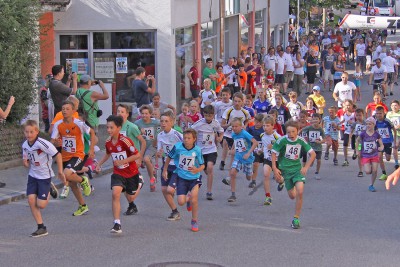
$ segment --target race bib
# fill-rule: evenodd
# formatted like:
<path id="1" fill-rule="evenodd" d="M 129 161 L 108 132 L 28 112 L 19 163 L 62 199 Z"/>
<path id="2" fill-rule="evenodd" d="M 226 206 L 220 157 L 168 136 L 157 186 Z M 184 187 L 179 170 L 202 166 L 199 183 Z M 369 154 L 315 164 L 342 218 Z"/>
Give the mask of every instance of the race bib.
<path id="1" fill-rule="evenodd" d="M 235 150 L 237 152 L 245 152 L 247 150 L 245 140 L 243 138 L 239 138 L 239 139 L 234 140 Z"/>
<path id="2" fill-rule="evenodd" d="M 213 133 L 203 133 L 202 140 L 202 144 L 205 145 L 212 145 L 214 142 L 215 138 L 215 134 Z"/>
<path id="3" fill-rule="evenodd" d="M 320 132 L 318 131 L 309 131 L 309 141 L 311 142 L 315 142 L 315 141 L 320 139 Z"/>
<path id="4" fill-rule="evenodd" d="M 113 161 L 122 160 L 126 159 L 127 157 L 126 151 L 121 151 L 123 152 L 115 152 L 111 153 L 112 159 Z M 118 166 L 118 169 L 123 169 L 128 167 L 130 165 L 128 163 Z"/>
<path id="5" fill-rule="evenodd" d="M 256 148 L 257 151 L 262 151 L 263 147 L 262 141 L 258 141 L 258 144 Z"/>
<path id="6" fill-rule="evenodd" d="M 153 127 L 149 127 L 147 128 L 143 128 L 143 135 L 144 139 L 149 140 L 154 140 L 154 129 Z"/>
<path id="7" fill-rule="evenodd" d="M 38 157 L 38 155 L 36 151 L 31 151 L 33 152 L 28 152 L 27 155 L 28 158 L 27 159 L 29 160 L 30 164 L 37 166 L 40 166 L 40 162 L 36 161 L 36 160 L 40 159 Z"/>
<path id="8" fill-rule="evenodd" d="M 285 156 L 285 158 L 292 160 L 296 160 L 300 158 L 301 145 L 289 145 L 289 143 L 286 147 Z"/>
<path id="9" fill-rule="evenodd" d="M 372 153 L 376 147 L 376 142 L 364 142 L 363 147 L 365 153 Z"/>
<path id="10" fill-rule="evenodd" d="M 179 168 L 183 169 L 184 170 L 188 171 L 189 167 L 193 167 L 194 165 L 195 160 L 195 156 L 190 156 L 180 155 L 179 160 Z"/>
<path id="11" fill-rule="evenodd" d="M 258 87 L 257 86 L 255 80 L 253 83 L 254 88 Z"/>
<path id="12" fill-rule="evenodd" d="M 172 149 L 173 147 L 173 145 L 165 144 L 163 144 L 163 149 L 165 154 L 168 155 Z"/>
<path id="13" fill-rule="evenodd" d="M 383 138 L 388 138 L 390 137 L 388 128 L 378 128 L 378 132 L 381 136 Z"/>
<path id="14" fill-rule="evenodd" d="M 359 136 L 364 129 L 365 131 L 365 126 L 361 124 L 357 124 L 355 128 L 356 134 Z"/>
<path id="15" fill-rule="evenodd" d="M 76 141 L 75 137 L 62 137 L 62 144 L 63 150 L 69 153 L 75 153 L 76 151 Z"/>
<path id="16" fill-rule="evenodd" d="M 284 124 L 284 115 L 278 115 L 277 120 L 277 121 L 280 125 Z"/>
<path id="17" fill-rule="evenodd" d="M 351 123 L 347 122 L 345 124 L 345 132 L 348 132 L 348 134 L 351 130 Z"/>

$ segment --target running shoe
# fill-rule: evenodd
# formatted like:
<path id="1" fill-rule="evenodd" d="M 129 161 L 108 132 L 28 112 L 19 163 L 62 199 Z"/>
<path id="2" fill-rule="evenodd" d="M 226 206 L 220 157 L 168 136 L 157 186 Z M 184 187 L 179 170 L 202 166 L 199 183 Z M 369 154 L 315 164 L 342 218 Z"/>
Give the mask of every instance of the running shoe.
<path id="1" fill-rule="evenodd" d="M 326 152 L 324 158 L 325 160 L 329 160 L 329 152 Z"/>
<path id="2" fill-rule="evenodd" d="M 373 185 L 370 185 L 368 189 L 370 192 L 376 192 L 376 190 Z"/>
<path id="3" fill-rule="evenodd" d="M 359 172 L 357 176 L 359 177 L 363 177 L 363 172 Z"/>
<path id="4" fill-rule="evenodd" d="M 94 186 L 92 185 L 90 185 L 91 189 L 91 192 L 92 194 L 95 190 Z"/>
<path id="5" fill-rule="evenodd" d="M 86 173 L 91 181 L 93 178 L 91 167 L 89 165 L 88 170 Z"/>
<path id="6" fill-rule="evenodd" d="M 338 160 L 336 159 L 333 160 L 335 166 L 338 166 Z"/>
<path id="7" fill-rule="evenodd" d="M 167 218 L 168 221 L 175 221 L 180 220 L 181 216 L 180 218 L 180 214 L 177 210 L 176 212 L 171 212 L 170 216 L 168 217 Z"/>
<path id="8" fill-rule="evenodd" d="M 150 192 L 155 192 L 156 187 L 155 183 L 156 185 L 156 179 L 157 178 L 153 177 L 151 178 L 150 179 Z"/>
<path id="9" fill-rule="evenodd" d="M 224 170 L 225 163 L 223 162 L 221 162 L 219 166 L 219 170 Z"/>
<path id="10" fill-rule="evenodd" d="M 256 186 L 256 180 L 255 182 L 254 180 L 250 182 L 248 187 L 251 188 L 255 188 Z"/>
<path id="11" fill-rule="evenodd" d="M 48 234 L 46 227 L 41 227 L 43 228 L 39 228 L 34 232 L 29 236 L 31 237 L 38 237 L 47 236 Z"/>
<path id="12" fill-rule="evenodd" d="M 314 178 L 317 180 L 321 180 L 321 178 L 318 173 L 316 173 Z"/>
<path id="13" fill-rule="evenodd" d="M 236 202 L 236 196 L 232 195 L 228 198 L 228 202 Z"/>
<path id="14" fill-rule="evenodd" d="M 110 231 L 112 233 L 118 233 L 118 234 L 122 233 L 121 225 L 117 223 L 114 223 L 113 229 L 112 227 Z"/>
<path id="15" fill-rule="evenodd" d="M 83 193 L 85 196 L 89 196 L 91 192 L 91 189 L 88 177 L 82 175 L 83 180 L 80 184 L 83 191 Z"/>
<path id="16" fill-rule="evenodd" d="M 124 212 L 124 216 L 125 215 L 127 216 L 136 214 L 138 211 L 138 209 L 136 205 L 134 203 L 132 206 L 128 206 L 127 210 L 128 211 Z"/>
<path id="17" fill-rule="evenodd" d="M 277 191 L 282 191 L 284 187 L 284 183 L 279 183 L 277 187 Z"/>
<path id="18" fill-rule="evenodd" d="M 196 232 L 200 231 L 199 230 L 197 221 L 191 220 L 191 231 Z"/>
<path id="19" fill-rule="evenodd" d="M 300 227 L 300 222 L 298 218 L 293 218 L 291 225 L 292 228 L 295 229 L 299 229 Z"/>
<path id="20" fill-rule="evenodd" d="M 77 210 L 73 213 L 73 216 L 80 216 L 86 214 L 89 210 L 87 205 L 83 206 L 84 205 L 80 205 Z"/>
<path id="21" fill-rule="evenodd" d="M 353 160 L 357 159 L 357 154 L 355 153 L 353 153 L 352 158 Z"/>
<path id="22" fill-rule="evenodd" d="M 53 199 L 57 199 L 58 197 L 58 190 L 56 186 L 55 186 L 53 182 L 51 182 L 50 185 L 50 195 L 51 195 Z"/>
<path id="23" fill-rule="evenodd" d="M 206 193 L 206 199 L 209 200 L 213 200 L 213 194 L 211 192 L 207 192 L 209 193 Z"/>
<path id="24" fill-rule="evenodd" d="M 264 205 L 271 205 L 272 203 L 272 198 L 270 197 L 266 197 L 264 203 Z"/>
<path id="25" fill-rule="evenodd" d="M 189 201 L 191 200 L 187 201 L 186 205 L 187 209 L 188 212 L 192 211 L 191 201 Z"/>
<path id="26" fill-rule="evenodd" d="M 382 174 L 379 178 L 380 181 L 385 181 L 387 179 L 387 175 L 386 174 Z"/>
<path id="27" fill-rule="evenodd" d="M 397 164 L 393 167 L 397 170 L 399 167 L 399 165 Z"/>
<path id="28" fill-rule="evenodd" d="M 349 162 L 346 160 L 345 160 L 342 165 L 344 167 L 345 166 L 349 166 Z"/>
<path id="29" fill-rule="evenodd" d="M 230 185 L 230 177 L 229 177 L 222 179 L 222 182 L 226 185 Z"/>
<path id="30" fill-rule="evenodd" d="M 64 186 L 61 193 L 59 197 L 60 199 L 64 199 L 68 197 L 70 191 L 70 187 L 68 186 Z"/>

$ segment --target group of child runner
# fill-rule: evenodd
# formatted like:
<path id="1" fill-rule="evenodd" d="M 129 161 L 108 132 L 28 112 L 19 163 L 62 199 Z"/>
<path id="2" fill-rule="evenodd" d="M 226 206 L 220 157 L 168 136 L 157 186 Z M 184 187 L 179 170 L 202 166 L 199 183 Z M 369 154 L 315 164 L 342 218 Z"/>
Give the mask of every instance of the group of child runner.
<path id="1" fill-rule="evenodd" d="M 181 219 L 174 197 L 176 193 L 179 206 L 185 205 L 192 215 L 191 230 L 195 232 L 199 231 L 198 216 L 198 205 L 199 189 L 202 184 L 202 171 L 206 176 L 206 200 L 213 200 L 214 167 L 217 163 L 219 146 L 222 152 L 219 170 L 229 167 L 229 177 L 222 179 L 223 183 L 230 186 L 231 194 L 227 200 L 229 203 L 237 201 L 236 188 L 236 179 L 239 172 L 243 171 L 252 189 L 256 186 L 259 165 L 263 164 L 264 205 L 272 205 L 270 176 L 277 182 L 279 191 L 286 187 L 289 198 L 295 200 L 295 212 L 290 226 L 295 229 L 299 228 L 306 174 L 316 159 L 315 179 L 321 180 L 320 171 L 324 144 L 326 144 L 324 159 L 329 161 L 330 147 L 333 151 L 333 164 L 338 165 L 339 138 L 343 138 L 344 166 L 348 166 L 349 142 L 353 151 L 353 160 L 358 158 L 359 178 L 364 175 L 363 171 L 371 176 L 369 191 L 374 192 L 378 166 L 382 169 L 381 181 L 387 178 L 383 156 L 389 161 L 393 152 L 396 169 L 398 165 L 397 145 L 400 133 L 400 106 L 397 100 L 391 101 L 391 111 L 386 114 L 382 106 L 377 106 L 371 117 L 365 118 L 364 109 L 356 108 L 352 100 L 345 100 L 340 110 L 333 106 L 328 108 L 328 115 L 324 116 L 325 101 L 318 86 L 314 86 L 312 95 L 308 96 L 306 106 L 298 102 L 296 93 L 290 93 L 288 102 L 275 88 L 258 90 L 259 98 L 253 103 L 252 95 L 244 96 L 240 91 L 233 94 L 228 87 L 222 88 L 218 96 L 210 88 L 209 80 L 204 81 L 205 89 L 200 91 L 199 98 L 182 105 L 182 113 L 178 116 L 168 109 L 159 114 L 155 113 L 150 105 L 141 105 L 139 118 L 133 123 L 129 121 L 129 107 L 120 104 L 117 114 L 107 117 L 107 132 L 109 136 L 104 145 L 106 154 L 99 160 L 94 168 L 85 168 L 85 160 L 94 158 L 94 148 L 98 141 L 96 135 L 83 118 L 79 119 L 77 103 L 72 95 L 62 106 L 62 119 L 52 125 L 51 143 L 39 137 L 39 127 L 35 121 L 28 120 L 23 127 L 26 139 L 22 147 L 24 165 L 29 168 L 27 191 L 28 201 L 38 228 L 31 236 L 36 237 L 49 234 L 39 211 L 48 205 L 51 179 L 54 175 L 52 168 L 52 158 L 56 159 L 58 176 L 64 184 L 64 189 L 70 187 L 80 206 L 72 215 L 81 216 L 90 210 L 82 195 L 89 196 L 92 190 L 88 179 L 82 172 L 100 172 L 103 164 L 111 157 L 113 164 L 113 173 L 111 177 L 113 224 L 111 233 L 122 233 L 120 196 L 123 192 L 129 204 L 125 215 L 137 214 L 138 209 L 134 202 L 139 195 L 144 183 L 139 167 L 147 169 L 151 192 L 156 191 L 157 169 L 161 168 L 161 185 L 162 193 L 171 211 L 166 220 L 173 221 Z M 62 147 L 59 151 L 54 147 Z"/>

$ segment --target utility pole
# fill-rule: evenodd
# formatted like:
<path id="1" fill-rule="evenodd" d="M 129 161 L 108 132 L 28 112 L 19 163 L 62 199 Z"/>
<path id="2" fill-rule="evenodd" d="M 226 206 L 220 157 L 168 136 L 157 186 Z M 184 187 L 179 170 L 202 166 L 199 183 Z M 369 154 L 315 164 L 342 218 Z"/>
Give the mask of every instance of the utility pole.
<path id="1" fill-rule="evenodd" d="M 299 42 L 300 37 L 299 34 L 299 30 L 300 16 L 299 18 L 300 10 L 300 0 L 297 0 L 297 18 L 296 16 L 297 21 L 296 34 L 297 38 L 297 42 Z"/>
<path id="2" fill-rule="evenodd" d="M 326 22 L 326 10 L 327 9 L 323 8 L 322 21 L 323 19 L 323 32 L 325 32 Z"/>

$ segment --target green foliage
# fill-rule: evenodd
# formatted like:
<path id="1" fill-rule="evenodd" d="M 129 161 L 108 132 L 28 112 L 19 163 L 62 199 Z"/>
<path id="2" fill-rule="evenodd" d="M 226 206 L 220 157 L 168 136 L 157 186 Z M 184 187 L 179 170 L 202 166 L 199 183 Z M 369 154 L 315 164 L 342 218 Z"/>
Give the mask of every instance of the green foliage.
<path id="1" fill-rule="evenodd" d="M 4 108 L 7 104 L 10 96 L 13 95 L 16 101 L 9 116 L 10 121 L 17 121 L 26 116 L 28 111 L 29 105 L 33 103 L 37 93 L 37 85 L 35 81 L 37 76 L 37 71 L 39 67 L 39 31 L 38 20 L 40 13 L 39 1 L 33 0 L 0 0 L 0 105 Z"/>
<path id="2" fill-rule="evenodd" d="M 299 0 L 300 2 L 300 9 L 309 11 L 311 7 L 318 7 L 329 8 L 334 7 L 332 8 L 339 9 L 344 8 L 346 4 L 349 4 L 349 0 Z M 290 6 L 294 7 L 295 9 L 297 6 L 297 0 L 290 0 Z"/>

